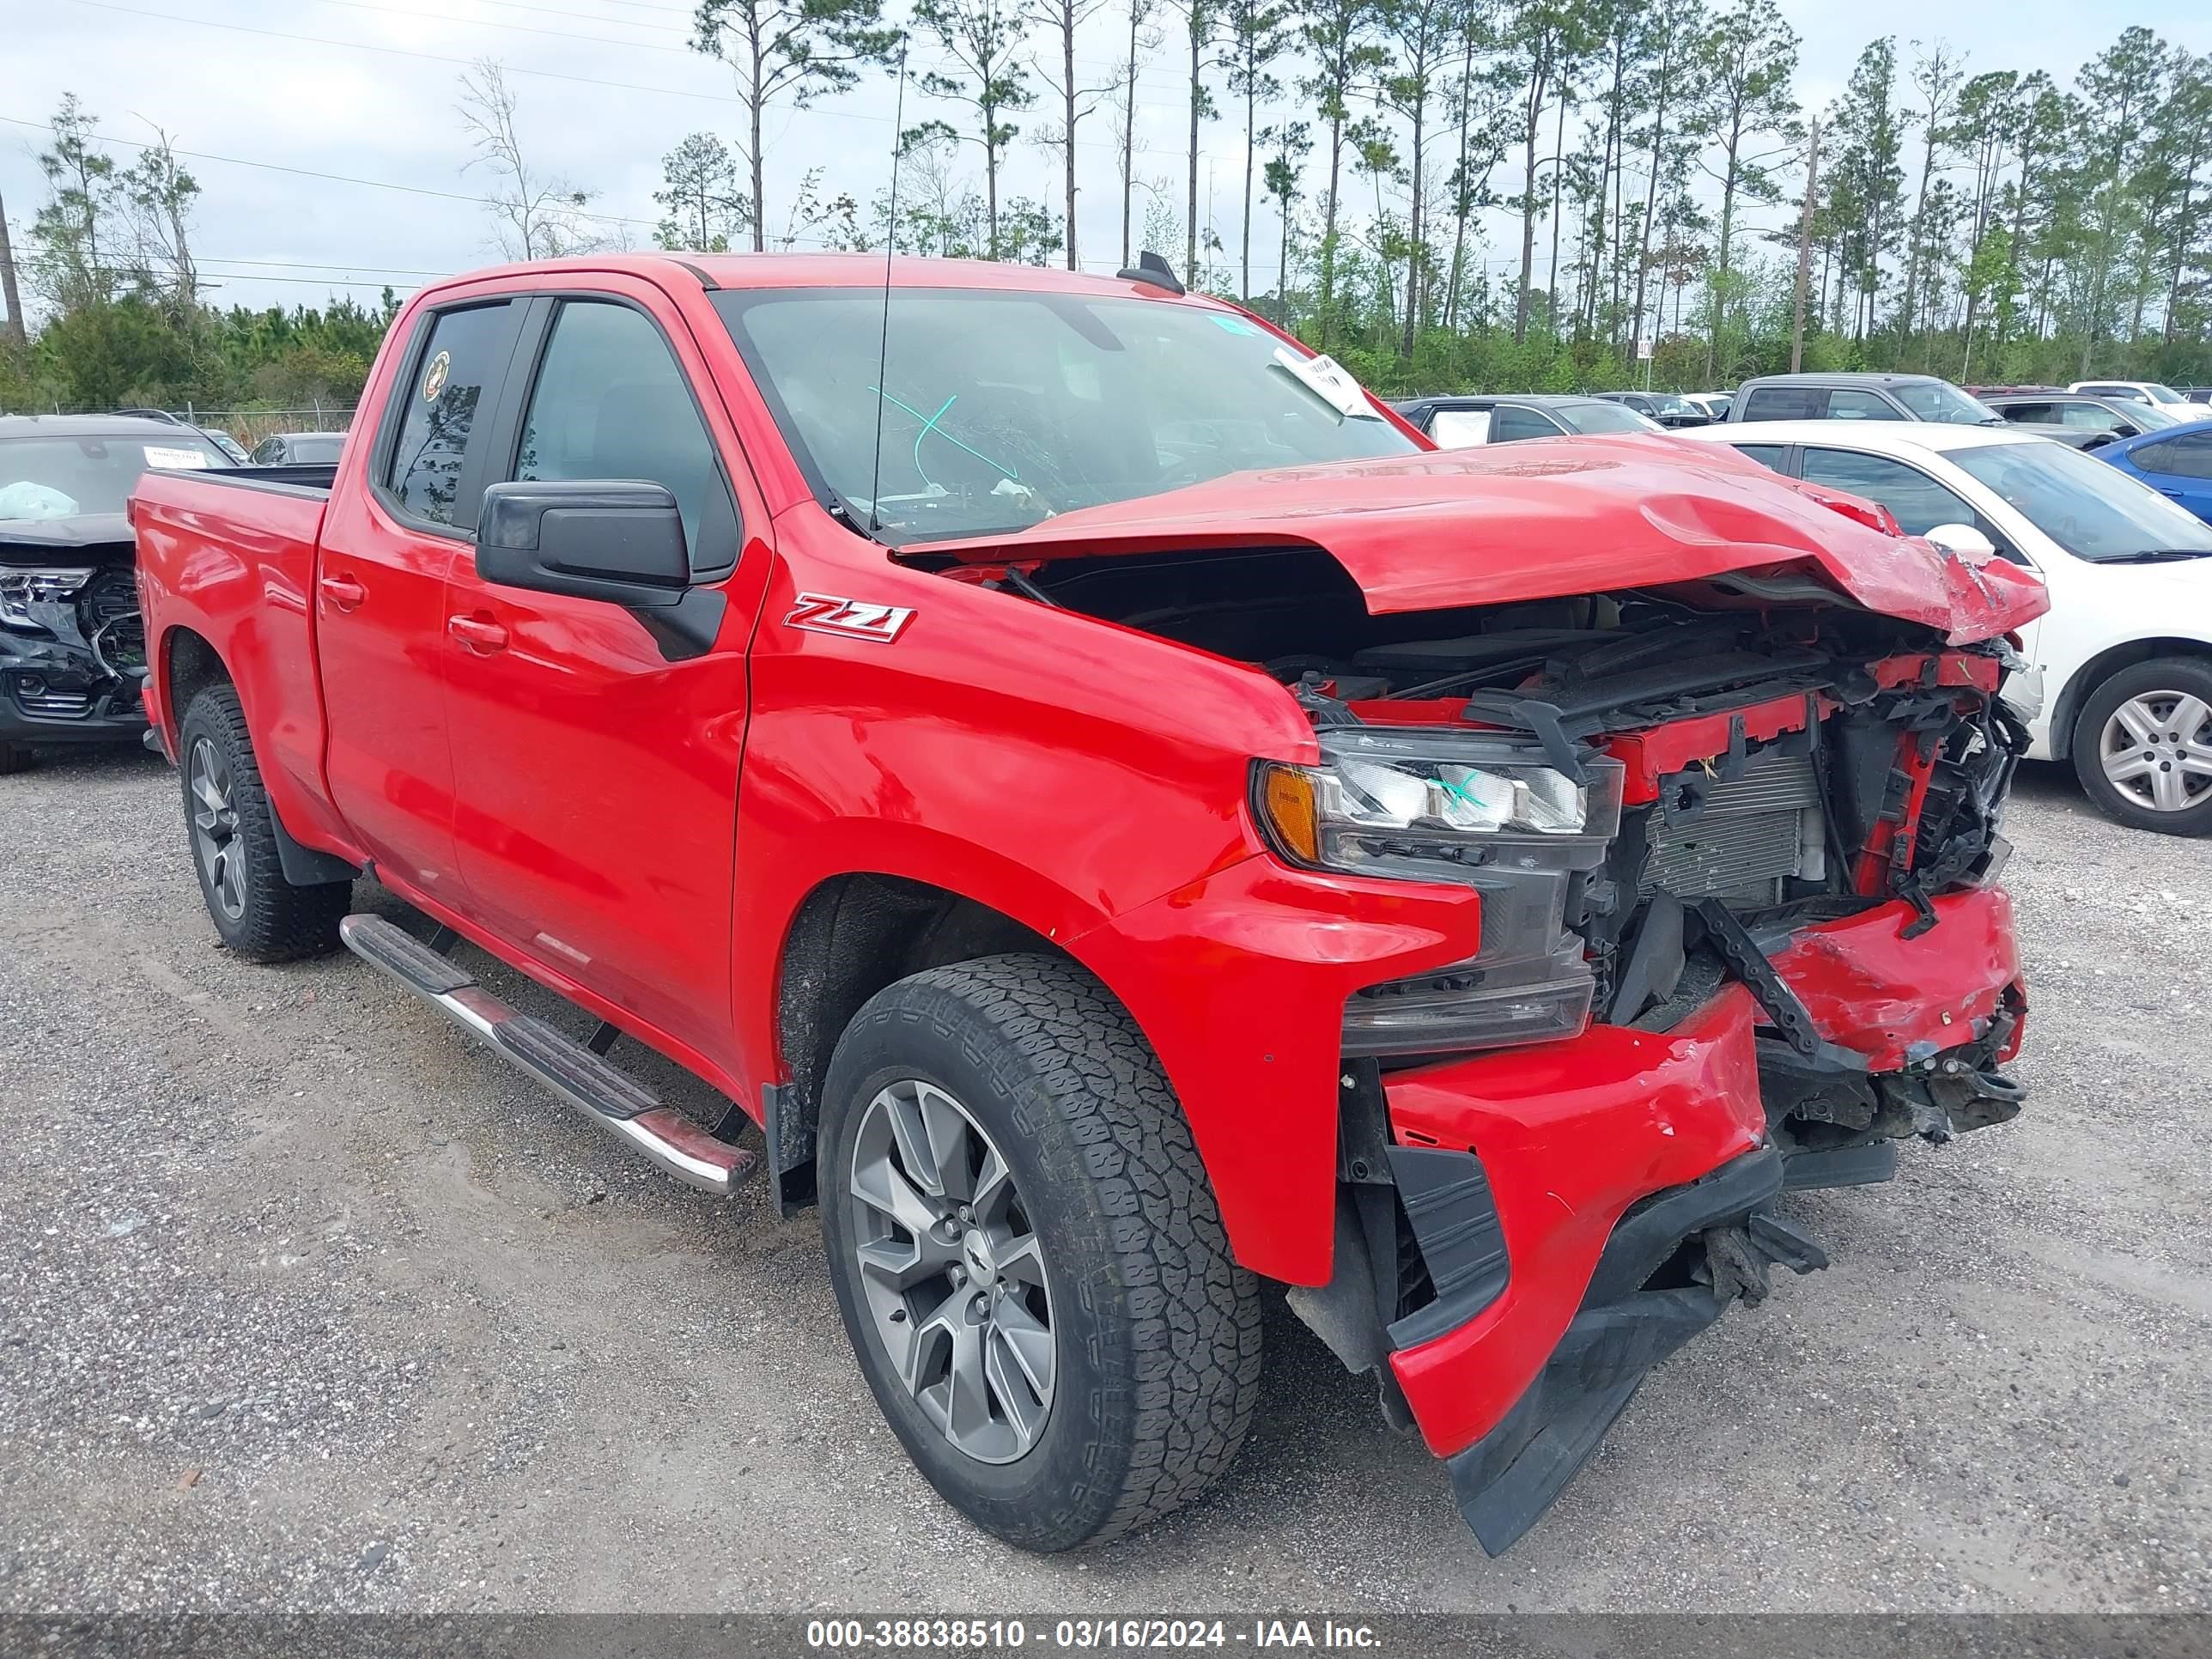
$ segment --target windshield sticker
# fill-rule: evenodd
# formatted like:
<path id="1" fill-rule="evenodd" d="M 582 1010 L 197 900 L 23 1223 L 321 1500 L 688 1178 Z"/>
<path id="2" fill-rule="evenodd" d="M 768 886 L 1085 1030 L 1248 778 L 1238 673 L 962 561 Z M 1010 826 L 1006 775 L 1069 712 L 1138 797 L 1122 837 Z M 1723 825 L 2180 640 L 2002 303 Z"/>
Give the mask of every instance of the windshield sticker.
<path id="1" fill-rule="evenodd" d="M 431 360 L 427 368 L 422 393 L 425 402 L 435 402 L 447 383 L 450 370 L 451 356 L 448 350 L 440 350 Z"/>
<path id="2" fill-rule="evenodd" d="M 146 465 L 150 468 L 167 470 L 204 470 L 209 465 L 209 459 L 204 452 L 193 449 L 150 446 L 143 447 Z"/>
<path id="3" fill-rule="evenodd" d="M 1303 359 L 1285 345 L 1276 348 L 1273 361 L 1317 396 L 1347 417 L 1379 419 L 1356 380 L 1332 357 L 1325 354 Z"/>
<path id="4" fill-rule="evenodd" d="M 1262 330 L 1243 318 L 1217 313 L 1212 315 L 1212 319 L 1216 326 L 1229 333 L 1242 336 L 1258 336 L 1263 333 Z"/>

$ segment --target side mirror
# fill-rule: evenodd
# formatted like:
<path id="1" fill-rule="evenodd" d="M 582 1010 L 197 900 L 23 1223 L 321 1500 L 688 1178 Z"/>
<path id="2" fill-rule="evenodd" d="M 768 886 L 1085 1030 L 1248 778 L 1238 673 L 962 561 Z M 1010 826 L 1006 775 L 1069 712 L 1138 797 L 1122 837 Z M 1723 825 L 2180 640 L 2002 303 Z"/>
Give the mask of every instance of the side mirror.
<path id="1" fill-rule="evenodd" d="M 1996 556 L 1999 550 L 1984 532 L 1972 526 L 1954 523 L 1936 526 L 1926 532 L 1924 539 L 1954 555 L 1987 559 Z"/>
<path id="2" fill-rule="evenodd" d="M 678 605 L 691 583 L 682 517 L 672 493 L 660 484 L 635 481 L 517 481 L 489 484 L 482 496 L 475 558 L 477 574 L 489 583 L 634 606 L 664 607 Z"/>

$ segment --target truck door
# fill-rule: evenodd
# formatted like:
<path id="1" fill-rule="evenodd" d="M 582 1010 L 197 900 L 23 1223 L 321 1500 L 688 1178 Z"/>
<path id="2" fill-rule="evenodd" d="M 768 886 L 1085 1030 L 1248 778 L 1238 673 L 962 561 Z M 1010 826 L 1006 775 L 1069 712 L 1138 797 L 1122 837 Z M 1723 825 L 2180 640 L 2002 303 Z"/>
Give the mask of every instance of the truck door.
<path id="1" fill-rule="evenodd" d="M 452 307 L 423 318 L 381 410 L 363 410 L 358 430 L 373 445 L 365 461 L 365 487 L 335 489 L 320 540 L 315 598 L 317 654 L 328 728 L 325 764 L 332 802 L 380 867 L 401 886 L 445 903 L 460 902 L 452 829 L 454 775 L 441 677 L 447 570 L 471 550 L 482 469 L 480 445 L 514 349 L 522 306 L 505 299 Z"/>
<path id="2" fill-rule="evenodd" d="M 747 707 L 744 651 L 751 618 L 733 604 L 706 650 L 663 646 L 630 611 L 611 603 L 486 584 L 465 555 L 449 569 L 440 646 L 459 786 L 454 836 L 474 913 L 548 968 L 635 1015 L 644 1024 L 714 1058 L 727 1056 L 731 1038 L 730 924 L 738 772 Z M 653 291 L 639 283 L 635 294 L 535 299 L 517 353 L 519 384 L 489 479 L 652 481 L 676 495 L 696 580 L 710 588 L 725 584 L 739 562 L 739 513 L 723 454 L 694 386 L 712 386 L 679 319 L 663 328 L 643 303 Z"/>

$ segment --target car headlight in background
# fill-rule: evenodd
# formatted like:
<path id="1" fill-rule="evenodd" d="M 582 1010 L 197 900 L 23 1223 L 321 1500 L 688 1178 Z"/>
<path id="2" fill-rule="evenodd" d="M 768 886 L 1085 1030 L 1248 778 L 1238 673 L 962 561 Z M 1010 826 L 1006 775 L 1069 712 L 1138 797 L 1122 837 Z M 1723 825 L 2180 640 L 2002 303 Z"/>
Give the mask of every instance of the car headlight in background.
<path id="1" fill-rule="evenodd" d="M 0 623 L 25 628 L 42 626 L 29 612 L 31 604 L 63 602 L 85 586 L 94 573 L 90 568 L 0 568 Z"/>
<path id="2" fill-rule="evenodd" d="M 1551 765 L 1540 751 L 1492 737 L 1433 729 L 1323 728 L 1320 766 L 1261 763 L 1255 775 L 1255 811 L 1279 853 L 1297 864 L 1348 873 L 1473 885 L 1482 896 L 1480 947 L 1474 958 L 1423 975 L 1364 988 L 1347 1001 L 1343 1040 L 1346 1054 L 1433 1053 L 1543 1041 L 1576 1034 L 1587 1024 L 1595 984 L 1580 939 L 1564 925 L 1571 878 L 1599 866 L 1619 826 L 1624 769 L 1618 762 L 1592 755 L 1582 760 L 1579 780 Z"/>

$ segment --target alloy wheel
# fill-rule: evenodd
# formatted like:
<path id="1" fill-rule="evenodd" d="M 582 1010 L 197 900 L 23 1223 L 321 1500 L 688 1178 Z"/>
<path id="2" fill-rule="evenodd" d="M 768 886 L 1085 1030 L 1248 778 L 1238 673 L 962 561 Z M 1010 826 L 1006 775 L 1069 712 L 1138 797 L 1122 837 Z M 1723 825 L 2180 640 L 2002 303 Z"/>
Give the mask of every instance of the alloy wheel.
<path id="1" fill-rule="evenodd" d="M 2151 690 L 2119 703 L 2106 721 L 2100 738 L 2100 758 L 2104 775 L 2119 792 L 2143 807 L 2157 812 L 2179 812 L 2212 798 L 2212 705 L 2191 693 Z"/>
<path id="2" fill-rule="evenodd" d="M 922 1414 L 954 1448 L 981 1462 L 1015 1462 L 1036 1446 L 1051 1409 L 1058 1361 L 1045 1257 L 1001 1150 L 962 1103 L 943 1088 L 909 1078 L 884 1085 L 868 1103 L 855 1136 L 847 1200 L 860 1285 L 878 1340 Z"/>
<path id="3" fill-rule="evenodd" d="M 194 851 L 210 893 L 224 916 L 234 921 L 242 919 L 246 907 L 245 852 L 239 838 L 239 816 L 234 802 L 231 774 L 227 763 L 209 738 L 196 738 L 190 754 L 188 777 Z"/>

